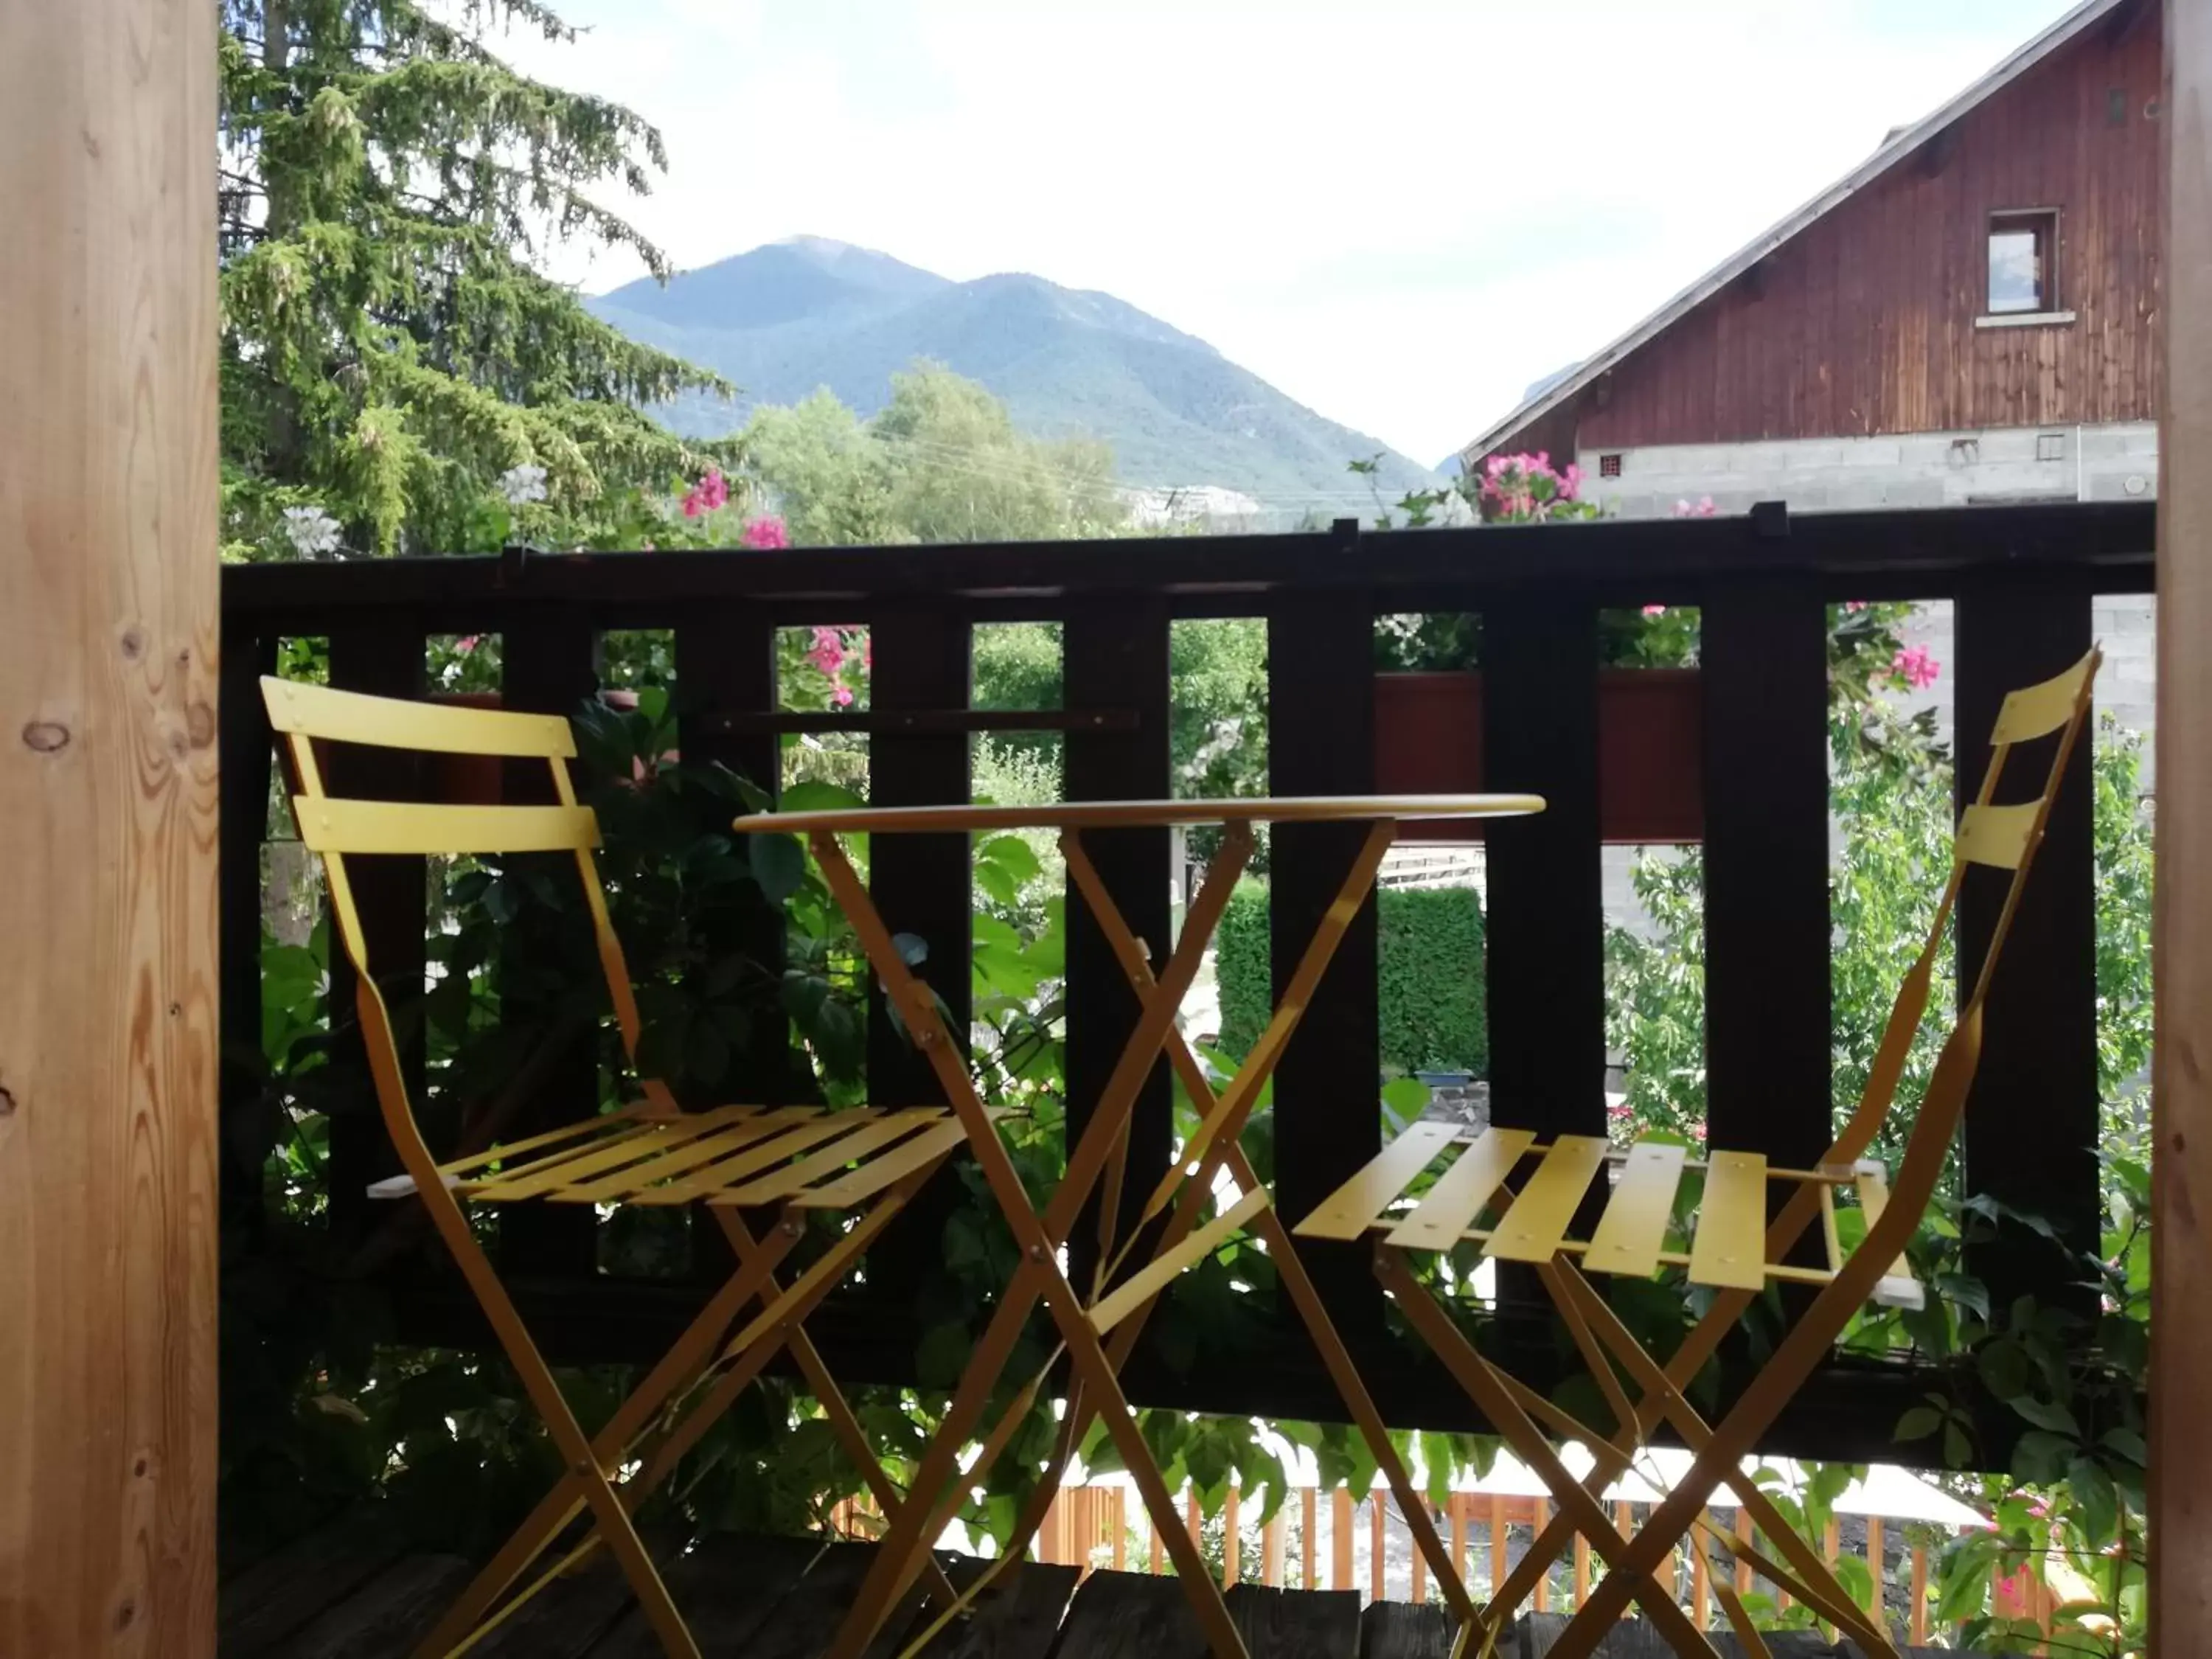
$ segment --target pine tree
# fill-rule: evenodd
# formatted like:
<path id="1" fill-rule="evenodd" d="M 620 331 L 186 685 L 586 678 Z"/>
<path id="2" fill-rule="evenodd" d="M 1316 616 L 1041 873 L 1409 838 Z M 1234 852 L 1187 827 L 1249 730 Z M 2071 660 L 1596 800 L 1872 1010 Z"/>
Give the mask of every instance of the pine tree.
<path id="1" fill-rule="evenodd" d="M 717 377 L 629 340 L 586 311 L 574 291 L 532 268 L 548 246 L 577 238 L 631 249 L 665 277 L 662 252 L 591 192 L 608 185 L 641 195 L 666 163 L 659 132 L 630 110 L 520 76 L 491 49 L 502 30 L 522 29 L 570 42 L 575 33 L 537 0 L 459 0 L 433 10 L 408 0 L 222 0 L 220 78 L 222 433 L 227 541 L 233 556 L 269 556 L 335 543 L 362 551 L 441 552 L 494 545 L 512 532 L 562 544 L 640 538 L 656 497 L 711 465 L 734 465 L 734 445 L 678 439 L 642 410 L 681 391 L 731 392 Z"/>

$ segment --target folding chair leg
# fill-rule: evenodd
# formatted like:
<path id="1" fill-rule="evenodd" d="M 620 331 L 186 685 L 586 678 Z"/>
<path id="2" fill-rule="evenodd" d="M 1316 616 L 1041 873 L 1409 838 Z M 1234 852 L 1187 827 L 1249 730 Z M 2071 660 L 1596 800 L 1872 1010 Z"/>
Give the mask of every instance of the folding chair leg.
<path id="1" fill-rule="evenodd" d="M 645 1432 L 665 1401 L 699 1373 L 716 1338 L 727 1328 L 744 1304 L 772 1279 L 774 1268 L 798 1240 L 796 1230 L 779 1229 L 723 1285 L 647 1377 L 641 1381 L 592 1442 L 592 1455 L 602 1465 L 617 1458 Z M 586 1504 L 577 1478 L 569 1474 L 559 1481 L 414 1650 L 419 1659 L 442 1659 L 474 1632 L 487 1612 Z"/>
<path id="2" fill-rule="evenodd" d="M 1844 1276 L 1825 1286 L 1788 1332 L 1752 1385 L 1695 1454 L 1690 1468 L 1565 1630 L 1553 1650 L 1555 1659 L 1588 1659 L 1635 1591 L 1635 1580 L 1649 1571 L 1692 1527 L 1719 1486 L 1820 1361 L 1863 1299 L 1861 1287 Z"/>
<path id="3" fill-rule="evenodd" d="M 1621 1322 L 1578 1267 L 1563 1259 L 1540 1270 L 1562 1315 L 1580 1343 L 1593 1337 L 1617 1355 L 1693 1453 L 1711 1439 L 1711 1429 Z M 1887 1632 L 1865 1616 L 1819 1556 L 1749 1478 L 1731 1468 L 1726 1482 L 1759 1528 L 1771 1539 L 1811 1595 L 1801 1595 L 1871 1652 L 1897 1657 Z"/>
<path id="4" fill-rule="evenodd" d="M 785 1339 L 794 1360 L 845 1452 L 858 1470 L 886 1519 L 894 1519 L 905 1499 L 882 1467 L 843 1394 L 802 1325 L 793 1320 Z M 756 1243 L 737 1212 L 726 1206 L 709 1206 L 741 1264 L 749 1262 L 768 1247 Z M 957 1593 L 932 1553 L 923 1565 L 933 1595 L 949 1599 Z M 761 1290 L 764 1298 L 774 1298 L 781 1290 L 771 1271 Z M 924 1174 L 933 1173 L 939 1164 L 933 1163 Z"/>
<path id="5" fill-rule="evenodd" d="M 1026 1261 L 1017 1270 L 975 1351 L 909 1486 L 908 1501 L 888 1529 L 853 1606 L 824 1659 L 858 1659 L 906 1589 L 921 1551 L 930 1548 L 940 1506 L 966 1482 L 958 1458 L 966 1437 L 981 1419 L 1038 1297 L 1040 1267 Z"/>
<path id="6" fill-rule="evenodd" d="M 1623 1565 L 1628 1548 L 1595 1498 L 1565 1467 L 1490 1363 L 1481 1356 L 1413 1276 L 1400 1252 L 1385 1245 L 1376 1250 L 1378 1271 L 1407 1318 L 1519 1457 L 1543 1480 L 1563 1511 L 1614 1570 L 1607 1577 L 1625 1577 L 1623 1601 L 1633 1595 L 1675 1653 L 1717 1658 L 1717 1652 L 1674 1600 L 1671 1591 L 1651 1580 L 1648 1565 L 1627 1577 Z"/>
<path id="7" fill-rule="evenodd" d="M 1462 1576 L 1446 1550 L 1374 1405 L 1279 1216 L 1270 1206 L 1253 1219 L 1252 1229 L 1261 1238 L 1316 1347 L 1406 1517 L 1416 1547 L 1434 1574 L 1452 1613 L 1464 1629 L 1478 1616 Z M 1142 999 L 1155 984 L 1146 953 L 1089 859 L 1070 854 L 1067 867 L 1132 988 Z M 1217 1161 L 1244 1192 L 1262 1185 L 1237 1139 L 1241 1122 L 1211 1129 L 1207 1146 L 1182 1195 L 1186 1201 L 1209 1190 Z M 1170 1030 L 1166 1042 L 1167 1057 L 1206 1126 L 1227 1108 L 1180 1031 Z M 1363 901 L 1392 836 L 1372 836 L 1340 890 L 1335 904 L 1348 914 Z M 1172 1248 L 1196 1221 L 1196 1205 L 1187 1201 L 1178 1206 L 1159 1248 Z M 1139 1335 L 1146 1310 L 1115 1332 L 1111 1353 L 1118 1368 Z M 1332 957 L 1334 944 L 1317 936 L 1297 970 L 1317 978 Z M 1064 1425 L 1071 1438 L 1084 1431 L 1073 1399 Z"/>
<path id="8" fill-rule="evenodd" d="M 1211 1652 L 1234 1659 L 1246 1659 L 1245 1646 L 1194 1538 L 1177 1520 L 1175 1500 L 1135 1421 L 1115 1374 L 1070 1285 L 1051 1268 L 1044 1297 L 1062 1332 L 1074 1370 L 1097 1402 L 1097 1406 L 1127 1471 L 1135 1481 L 1154 1528 L 1164 1533 L 1164 1540 Z"/>
<path id="9" fill-rule="evenodd" d="M 472 1231 L 456 1197 L 434 1175 L 420 1179 L 422 1200 L 493 1327 L 549 1432 L 637 1596 L 642 1612 L 671 1659 L 700 1659 L 698 1649 L 672 1600 L 589 1438 L 586 1436 Z"/>

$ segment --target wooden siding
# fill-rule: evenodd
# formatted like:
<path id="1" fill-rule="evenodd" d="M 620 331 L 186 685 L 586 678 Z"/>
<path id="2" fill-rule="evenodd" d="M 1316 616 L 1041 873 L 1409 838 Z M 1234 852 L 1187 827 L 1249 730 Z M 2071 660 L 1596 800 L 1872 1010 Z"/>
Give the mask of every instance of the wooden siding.
<path id="1" fill-rule="evenodd" d="M 1962 118 L 1948 134 L 1815 222 L 1750 273 L 1702 304 L 1581 394 L 1579 449 L 2148 420 L 2158 416 L 2160 382 L 2160 37 L 2156 4 L 2128 7 Z M 2076 314 L 2072 323 L 1978 329 L 1986 296 L 1986 228 L 1991 212 L 2036 207 L 2059 210 L 2058 306 Z M 1517 450 L 1539 422 L 1497 446 Z M 2124 118 L 2111 119 L 2115 91 Z"/>

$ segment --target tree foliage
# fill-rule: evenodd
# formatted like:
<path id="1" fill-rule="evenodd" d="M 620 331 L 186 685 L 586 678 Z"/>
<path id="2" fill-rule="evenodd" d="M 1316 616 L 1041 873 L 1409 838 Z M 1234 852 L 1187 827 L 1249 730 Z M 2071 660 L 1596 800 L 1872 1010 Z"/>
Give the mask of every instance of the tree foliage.
<path id="1" fill-rule="evenodd" d="M 1381 890 L 1376 896 L 1380 945 L 1377 993 L 1378 1042 L 1382 1064 L 1390 1071 L 1460 1070 L 1486 1076 L 1488 1058 L 1484 921 L 1480 899 L 1471 888 Z M 1242 1056 L 1254 1045 L 1273 1009 L 1268 888 L 1258 880 L 1245 880 L 1232 895 L 1217 935 L 1216 969 L 1220 1011 L 1219 1047 L 1229 1055 Z"/>
<path id="2" fill-rule="evenodd" d="M 792 407 L 757 410 L 744 434 L 755 475 L 780 507 L 795 544 L 828 545 L 1064 539 L 1117 533 L 1127 526 L 1127 505 L 1113 483 L 1111 453 L 1103 444 L 1085 441 L 1048 441 L 1018 433 L 1003 403 L 986 388 L 939 365 L 925 362 L 892 378 L 892 398 L 878 414 L 864 422 L 824 388 Z"/>
<path id="3" fill-rule="evenodd" d="M 513 529 L 500 482 L 518 467 L 544 469 L 522 523 L 532 536 L 562 543 L 590 539 L 611 514 L 630 527 L 635 497 L 737 456 L 736 446 L 680 441 L 641 407 L 685 390 L 728 391 L 716 378 L 629 340 L 586 313 L 574 292 L 535 267 L 550 246 L 579 240 L 630 249 L 665 275 L 661 252 L 594 192 L 643 193 L 665 161 L 659 132 L 636 114 L 605 100 L 546 85 L 516 72 L 493 49 L 507 29 L 567 42 L 574 33 L 537 0 L 477 0 L 436 9 L 409 0 L 224 0 L 220 43 L 222 446 L 226 541 L 234 557 L 282 550 L 285 507 L 327 513 L 343 545 L 363 551 L 448 551 L 495 540 Z"/>

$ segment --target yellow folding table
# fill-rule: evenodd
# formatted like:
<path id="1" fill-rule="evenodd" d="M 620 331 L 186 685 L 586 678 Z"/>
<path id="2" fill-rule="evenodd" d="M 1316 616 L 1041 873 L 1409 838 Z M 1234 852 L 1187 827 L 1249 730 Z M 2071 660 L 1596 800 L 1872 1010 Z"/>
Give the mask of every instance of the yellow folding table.
<path id="1" fill-rule="evenodd" d="M 1170 1282 L 1242 1231 L 1261 1238 L 1457 1615 L 1471 1625 L 1474 1611 L 1404 1467 L 1238 1140 L 1248 1117 L 1376 876 L 1401 820 L 1521 815 L 1542 810 L 1541 799 L 1526 794 L 1083 803 L 1034 807 L 945 806 L 760 814 L 737 822 L 740 833 L 803 835 L 911 1038 L 927 1057 L 1022 1253 L 829 1657 L 858 1659 L 905 1595 L 960 1498 L 1009 1441 L 1046 1378 L 1040 1371 L 983 1437 L 976 1458 L 962 1462 L 1031 1311 L 1042 1300 L 1072 1368 L 1072 1386 L 1054 1457 L 1062 1464 L 1094 1417 L 1102 1418 L 1181 1578 L 1212 1651 L 1241 1656 L 1245 1647 L 1135 1422 L 1118 1379 L 1147 1311 Z M 1057 830 L 1071 878 L 1139 1000 L 1139 1014 L 1054 1192 L 1039 1209 L 1024 1184 L 970 1078 L 964 1040 L 946 1028 L 934 997 L 910 969 L 837 838 L 841 834 L 984 833 L 1027 829 Z M 1252 848 L 1255 824 L 1366 822 L 1370 827 L 1249 1056 L 1218 1093 L 1178 1031 L 1175 1019 Z M 1164 966 L 1157 969 L 1109 896 L 1083 842 L 1090 830 L 1222 824 L 1224 837 Z M 1115 1237 L 1131 1111 L 1146 1078 L 1164 1055 L 1202 1116 L 1126 1236 Z M 1083 1207 L 1102 1183 L 1098 1270 L 1081 1290 L 1069 1281 L 1058 1260 Z M 1043 1513 L 1033 1499 L 1004 1559 L 1018 1559 Z M 1217 1172 L 1224 1172 L 1241 1196 L 1206 1219 Z M 1134 1261 L 1148 1223 L 1172 1207 L 1148 1256 Z M 937 1595 L 938 1626 L 983 1584 L 952 1601 Z"/>

